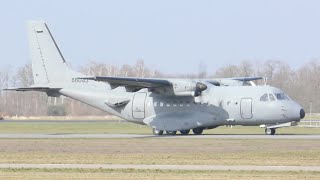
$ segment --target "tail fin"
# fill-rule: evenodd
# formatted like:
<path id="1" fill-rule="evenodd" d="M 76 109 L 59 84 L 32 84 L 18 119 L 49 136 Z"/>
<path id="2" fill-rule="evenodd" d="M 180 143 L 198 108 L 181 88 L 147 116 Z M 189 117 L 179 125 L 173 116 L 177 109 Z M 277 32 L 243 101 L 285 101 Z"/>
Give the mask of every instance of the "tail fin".
<path id="1" fill-rule="evenodd" d="M 69 69 L 64 58 L 59 49 L 48 27 L 45 22 L 30 21 L 28 24 L 28 32 L 30 51 L 32 62 L 32 68 L 34 83 L 31 87 L 13 88 L 8 88 L 4 90 L 25 91 L 38 91 L 47 92 L 48 96 L 53 96 L 55 97 L 59 95 L 58 91 L 66 87 L 87 88 L 103 89 L 110 88 L 106 83 L 86 80 L 80 78 L 88 77 L 87 76 Z"/>
<path id="2" fill-rule="evenodd" d="M 66 78 L 72 74 L 73 74 L 69 69 L 66 64 L 66 62 L 53 37 L 48 27 L 44 22 L 31 21 L 27 23 L 28 31 L 29 45 L 31 54 L 34 84 L 41 84 L 54 83 L 65 82 Z"/>

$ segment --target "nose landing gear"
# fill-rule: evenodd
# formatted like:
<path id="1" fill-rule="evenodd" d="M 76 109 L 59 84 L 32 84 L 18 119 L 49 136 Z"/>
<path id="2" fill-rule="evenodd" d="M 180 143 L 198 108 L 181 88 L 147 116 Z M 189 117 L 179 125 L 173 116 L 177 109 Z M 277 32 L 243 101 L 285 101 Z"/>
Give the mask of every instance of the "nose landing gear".
<path id="1" fill-rule="evenodd" d="M 260 125 L 261 128 L 265 128 L 265 134 L 268 135 L 274 135 L 276 131 L 276 129 L 286 127 L 297 126 L 297 122 L 295 121 L 291 121 L 293 122 L 289 122 L 280 124 L 275 124 L 271 125 L 273 124 L 265 125 Z"/>
<path id="2" fill-rule="evenodd" d="M 265 130 L 265 134 L 268 135 L 274 135 L 276 131 L 276 129 L 272 128 L 266 128 Z"/>
<path id="3" fill-rule="evenodd" d="M 156 129 L 152 129 L 153 134 L 156 135 L 162 135 L 163 133 L 163 131 L 161 130 Z"/>

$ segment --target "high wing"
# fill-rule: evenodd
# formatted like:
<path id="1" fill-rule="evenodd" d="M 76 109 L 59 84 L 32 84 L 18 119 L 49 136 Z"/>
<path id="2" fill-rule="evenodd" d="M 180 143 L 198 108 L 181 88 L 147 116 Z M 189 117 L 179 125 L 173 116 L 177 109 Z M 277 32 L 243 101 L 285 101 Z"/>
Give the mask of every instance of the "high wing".
<path id="1" fill-rule="evenodd" d="M 249 81 L 260 80 L 264 78 L 261 77 L 238 77 L 234 78 L 227 78 L 225 79 L 229 79 L 241 81 L 245 82 Z"/>
<path id="2" fill-rule="evenodd" d="M 144 78 L 122 77 L 109 77 L 95 76 L 93 77 L 79 77 L 79 79 L 93 80 L 96 81 L 108 82 L 113 89 L 117 87 L 122 86 L 126 87 L 127 91 L 134 92 L 139 90 L 143 88 L 148 88 L 150 91 L 166 95 L 185 96 L 199 96 L 207 87 L 206 85 L 199 81 L 188 79 L 164 79 Z"/>
<path id="3" fill-rule="evenodd" d="M 260 77 L 247 77 L 227 78 L 211 80 L 207 80 L 203 79 L 202 80 L 182 79 L 168 79 L 146 78 L 124 77 L 115 77 L 93 76 L 90 77 L 79 77 L 79 79 L 83 79 L 96 81 L 100 81 L 109 83 L 112 89 L 117 87 L 122 86 L 126 87 L 128 91 L 134 92 L 143 88 L 147 88 L 154 92 L 155 92 L 167 95 L 184 96 L 200 96 L 201 92 L 207 89 L 206 83 L 209 83 L 218 86 L 222 85 L 227 86 L 240 86 L 244 85 L 248 81 L 263 79 Z"/>
<path id="4" fill-rule="evenodd" d="M 90 77 L 78 78 L 81 79 L 85 79 L 97 81 L 108 82 L 110 85 L 115 87 L 120 86 L 131 86 L 145 88 L 152 88 L 159 87 L 172 86 L 172 84 L 170 81 L 162 79 L 141 78 L 120 77 L 110 77 L 96 76 L 94 77 Z"/>
<path id="5" fill-rule="evenodd" d="M 234 78 L 222 78 L 207 80 L 207 82 L 216 86 L 239 86 L 248 85 L 248 82 L 252 82 L 252 81 L 264 79 L 261 77 L 236 77 Z M 251 85 L 255 83 L 250 83 Z"/>
<path id="6" fill-rule="evenodd" d="M 91 76 L 93 77 L 89 77 L 79 78 L 80 79 L 84 79 L 98 81 L 107 82 L 113 87 L 124 86 L 128 86 L 144 88 L 168 87 L 173 85 L 175 81 L 184 81 L 180 79 L 167 79 L 147 78 L 123 77 L 116 77 L 96 76 Z M 217 86 L 224 85 L 224 83 L 228 85 L 227 82 L 246 82 L 264 79 L 261 77 L 236 77 L 234 78 L 225 78 L 215 79 L 195 80 L 192 81 L 204 82 L 208 82 L 209 83 Z M 189 80 L 184 80 L 187 81 Z"/>

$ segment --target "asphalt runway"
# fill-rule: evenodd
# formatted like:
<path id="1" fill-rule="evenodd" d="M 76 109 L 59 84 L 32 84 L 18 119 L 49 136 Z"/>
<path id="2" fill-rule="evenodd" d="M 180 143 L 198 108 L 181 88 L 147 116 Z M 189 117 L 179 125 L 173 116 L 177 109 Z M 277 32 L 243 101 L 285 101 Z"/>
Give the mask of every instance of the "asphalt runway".
<path id="1" fill-rule="evenodd" d="M 26 122 L 30 123 L 39 122 L 46 122 L 44 123 L 51 122 L 69 122 L 93 122 L 91 123 L 100 122 L 130 122 L 122 119 L 116 120 L 88 120 L 84 119 L 76 120 L 59 120 L 41 119 L 42 120 L 37 119 L 19 120 L 12 120 L 2 119 L 1 121 L 0 119 L 0 123 L 20 122 Z M 301 120 L 302 123 L 320 123 L 320 120 Z"/>
<path id="2" fill-rule="evenodd" d="M 127 122 L 129 121 L 121 120 L 0 120 L 0 123 L 97 123 L 101 122 L 105 123 L 118 122 Z"/>
<path id="3" fill-rule="evenodd" d="M 320 139 L 320 135 L 272 135 L 274 136 L 266 135 L 228 135 L 215 134 L 193 135 L 177 135 L 173 136 L 167 135 L 158 136 L 142 134 L 0 134 L 0 139 L 56 139 L 75 139 L 79 138 L 88 139 L 112 139 L 135 138 L 167 138 L 186 139 L 190 138 L 205 139 L 313 139 L 317 140 Z"/>
<path id="4" fill-rule="evenodd" d="M 320 171 L 320 166 L 229 166 L 207 165 L 143 165 L 121 164 L 0 164 L 0 169 L 9 168 L 19 169 L 20 168 L 35 168 L 39 169 L 43 168 L 48 169 L 75 169 L 73 168 L 81 169 L 129 169 L 150 170 L 182 170 L 203 171 L 207 170 L 212 171 L 231 171 L 229 170 L 236 171 Z"/>

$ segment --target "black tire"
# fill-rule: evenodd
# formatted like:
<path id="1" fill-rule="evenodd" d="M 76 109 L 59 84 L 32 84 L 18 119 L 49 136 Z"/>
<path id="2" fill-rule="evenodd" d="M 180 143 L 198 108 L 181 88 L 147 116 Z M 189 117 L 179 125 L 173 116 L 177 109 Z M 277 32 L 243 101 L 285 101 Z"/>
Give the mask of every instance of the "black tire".
<path id="1" fill-rule="evenodd" d="M 183 135 L 188 135 L 190 131 L 191 130 L 182 130 L 179 132 Z"/>
<path id="2" fill-rule="evenodd" d="M 195 128 L 192 130 L 195 135 L 199 135 L 202 134 L 203 130 L 203 128 Z"/>
<path id="3" fill-rule="evenodd" d="M 274 135 L 276 131 L 274 128 L 266 128 L 265 130 L 265 134 L 268 135 Z"/>
<path id="4" fill-rule="evenodd" d="M 166 131 L 166 134 L 169 135 L 176 135 L 176 132 L 178 131 Z"/>
<path id="5" fill-rule="evenodd" d="M 163 133 L 163 131 L 162 130 L 154 129 L 152 131 L 154 135 L 162 135 Z"/>

